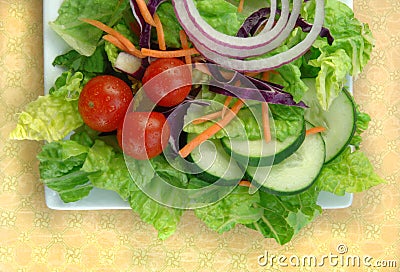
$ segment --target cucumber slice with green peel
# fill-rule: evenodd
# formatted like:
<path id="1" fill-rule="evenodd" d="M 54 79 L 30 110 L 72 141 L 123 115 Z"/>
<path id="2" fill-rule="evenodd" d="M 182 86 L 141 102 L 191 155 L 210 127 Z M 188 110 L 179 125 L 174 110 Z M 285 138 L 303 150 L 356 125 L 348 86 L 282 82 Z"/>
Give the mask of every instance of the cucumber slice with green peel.
<path id="1" fill-rule="evenodd" d="M 338 96 L 332 103 L 327 112 L 320 107 L 316 96 L 315 83 L 315 79 L 302 79 L 310 89 L 306 93 L 302 99 L 309 107 L 305 112 L 305 119 L 314 126 L 322 126 L 327 129 L 322 134 L 326 147 L 326 156 L 325 161 L 326 163 L 336 158 L 349 145 L 356 130 L 356 119 L 357 117 L 355 104 L 351 94 L 345 89 L 342 90 Z"/>
<path id="2" fill-rule="evenodd" d="M 238 183 L 244 177 L 244 171 L 233 158 L 226 153 L 219 139 L 210 139 L 204 142 L 197 147 L 189 154 L 188 159 L 190 161 L 197 165 L 199 172 L 197 175 L 202 179 L 208 182 L 213 183 L 218 181 L 218 184 L 225 185 L 233 185 Z M 187 134 L 187 142 L 191 141 L 197 134 Z"/>
<path id="3" fill-rule="evenodd" d="M 246 168 L 246 173 L 252 183 L 253 181 L 260 186 L 260 190 L 279 195 L 291 195 L 300 193 L 312 186 L 316 180 L 324 164 L 325 156 L 325 144 L 320 133 L 319 133 L 306 136 L 304 141 L 298 150 L 280 163 L 267 167 L 254 167 L 250 166 Z"/>
<path id="4" fill-rule="evenodd" d="M 254 140 L 244 140 L 224 138 L 221 139 L 222 144 L 226 151 L 236 160 L 243 165 L 256 166 L 269 166 L 273 164 L 278 164 L 295 152 L 302 144 L 305 138 L 305 121 L 302 119 L 303 125 L 299 127 L 298 133 L 288 137 L 282 142 L 273 139 L 267 143 L 264 139 Z"/>

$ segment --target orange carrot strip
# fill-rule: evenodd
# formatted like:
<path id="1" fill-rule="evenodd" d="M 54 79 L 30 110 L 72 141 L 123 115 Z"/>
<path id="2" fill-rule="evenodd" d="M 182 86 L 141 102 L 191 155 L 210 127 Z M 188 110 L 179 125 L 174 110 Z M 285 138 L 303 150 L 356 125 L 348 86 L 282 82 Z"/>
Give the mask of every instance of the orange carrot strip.
<path id="1" fill-rule="evenodd" d="M 179 35 L 180 35 L 180 39 L 182 46 L 182 48 L 186 50 L 187 49 L 189 49 L 189 46 L 187 36 L 184 30 L 180 30 Z M 192 57 L 188 55 L 183 57 L 185 57 L 185 60 L 186 64 L 190 64 L 192 63 L 191 58 Z"/>
<path id="2" fill-rule="evenodd" d="M 269 81 L 270 79 L 270 75 L 269 71 L 266 71 L 262 73 L 262 78 L 260 78 L 264 81 Z"/>
<path id="3" fill-rule="evenodd" d="M 269 119 L 268 104 L 267 102 L 263 102 L 262 105 L 262 115 L 263 131 L 264 139 L 267 143 L 271 141 L 270 124 Z"/>
<path id="4" fill-rule="evenodd" d="M 90 24 L 113 36 L 121 42 L 128 50 L 127 52 L 138 57 L 143 58 L 143 56 L 139 50 L 124 36 L 120 33 L 114 29 L 106 25 L 99 21 L 91 19 L 83 18 L 80 19 L 80 20 Z"/>
<path id="5" fill-rule="evenodd" d="M 125 47 L 126 46 L 119 41 L 121 40 L 119 40 L 113 36 L 109 34 L 105 35 L 102 38 L 107 41 L 111 43 L 117 47 L 121 50 L 126 52 L 130 51 Z"/>
<path id="6" fill-rule="evenodd" d="M 154 50 L 146 48 L 142 48 L 141 51 L 141 53 L 145 56 L 153 57 L 158 58 L 168 58 L 188 56 L 195 54 L 199 54 L 199 53 L 195 48 L 185 49 L 176 50 L 170 51 L 166 51 Z"/>
<path id="7" fill-rule="evenodd" d="M 240 0 L 238 7 L 237 12 L 241 13 L 243 10 L 244 4 L 244 0 Z"/>
<path id="8" fill-rule="evenodd" d="M 227 96 L 224 103 L 221 113 L 222 117 L 224 117 L 227 109 L 228 109 L 229 105 L 231 102 L 233 98 L 232 96 Z"/>
<path id="9" fill-rule="evenodd" d="M 136 2 L 139 8 L 141 15 L 142 15 L 145 22 L 155 27 L 156 27 L 156 24 L 147 7 L 147 5 L 145 1 L 143 0 L 136 0 Z"/>
<path id="10" fill-rule="evenodd" d="M 319 126 L 318 127 L 314 127 L 307 130 L 306 131 L 306 135 L 310 135 L 325 131 L 326 129 L 326 128 Z"/>
<path id="11" fill-rule="evenodd" d="M 246 180 L 242 180 L 237 184 L 240 186 L 250 187 L 251 186 L 251 182 L 250 182 Z"/>
<path id="12" fill-rule="evenodd" d="M 244 73 L 246 76 L 255 77 L 261 73 L 258 72 L 246 72 Z"/>
<path id="13" fill-rule="evenodd" d="M 242 107 L 244 103 L 243 102 L 243 101 L 239 99 L 232 107 L 230 111 L 218 122 L 215 123 L 211 126 L 198 135 L 191 141 L 184 146 L 179 152 L 180 156 L 184 158 L 188 156 L 196 147 L 207 140 L 219 131 L 229 123 L 236 115 Z"/>
<path id="14" fill-rule="evenodd" d="M 212 113 L 196 118 L 192 120 L 192 124 L 196 124 L 194 125 L 200 124 L 206 122 L 210 120 L 213 120 L 219 117 L 221 117 L 222 113 L 222 111 L 218 111 L 213 113 Z"/>
<path id="15" fill-rule="evenodd" d="M 155 12 L 153 17 L 156 27 L 157 37 L 160 51 L 161 50 L 166 50 L 166 46 L 164 32 L 162 24 L 159 17 Z"/>

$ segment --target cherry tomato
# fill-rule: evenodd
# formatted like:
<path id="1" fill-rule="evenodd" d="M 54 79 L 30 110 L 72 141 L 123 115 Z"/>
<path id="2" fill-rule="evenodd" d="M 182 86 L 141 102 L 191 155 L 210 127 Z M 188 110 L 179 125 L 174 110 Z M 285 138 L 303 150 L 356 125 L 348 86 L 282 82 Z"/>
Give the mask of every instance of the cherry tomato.
<path id="1" fill-rule="evenodd" d="M 170 133 L 170 129 L 167 121 L 163 114 L 156 112 L 127 112 L 123 125 L 118 128 L 117 135 L 118 142 L 124 153 L 136 159 L 141 160 L 150 159 L 162 153 L 163 149 L 167 145 Z"/>
<path id="2" fill-rule="evenodd" d="M 78 103 L 78 110 L 83 120 L 88 126 L 97 131 L 106 132 L 112 131 L 117 129 L 118 125 L 122 122 L 126 112 L 133 98 L 133 95 L 130 87 L 122 80 L 116 77 L 108 75 L 101 75 L 93 78 L 85 85 L 80 95 Z"/>
<path id="3" fill-rule="evenodd" d="M 185 99 L 190 92 L 192 80 L 191 73 L 189 69 L 184 62 L 176 58 L 161 58 L 152 62 L 145 71 L 142 81 L 146 95 L 155 103 L 159 105 L 159 106 L 170 107 L 177 105 Z M 152 81 L 146 86 L 146 83 L 154 77 L 163 72 L 165 73 L 156 80 Z M 176 69 L 171 69 L 182 65 L 183 67 Z"/>

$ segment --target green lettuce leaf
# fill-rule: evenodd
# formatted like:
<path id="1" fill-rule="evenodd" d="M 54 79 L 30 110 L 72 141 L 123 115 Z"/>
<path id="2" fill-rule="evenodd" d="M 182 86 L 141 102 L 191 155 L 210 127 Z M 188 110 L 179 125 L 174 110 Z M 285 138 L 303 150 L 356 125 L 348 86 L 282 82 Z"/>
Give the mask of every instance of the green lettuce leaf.
<path id="1" fill-rule="evenodd" d="M 284 88 L 283 90 L 291 94 L 296 102 L 300 102 L 304 94 L 307 90 L 307 86 L 305 84 L 301 79 L 301 72 L 299 66 L 293 63 L 289 63 L 282 66 L 276 69 L 280 76 L 280 79 L 278 80 L 274 76 L 274 82 L 283 86 Z"/>
<path id="2" fill-rule="evenodd" d="M 120 153 L 116 153 L 112 147 L 100 140 L 96 140 L 89 151 L 86 159 L 82 167 L 83 171 L 93 173 L 88 176 L 92 184 L 96 187 L 117 192 L 123 199 L 127 200 L 132 191 L 136 191 L 137 189 L 135 184 L 132 180 L 129 172 L 126 167 L 123 155 Z"/>
<path id="3" fill-rule="evenodd" d="M 95 51 L 102 34 L 102 31 L 86 23 L 79 20 L 81 18 L 88 18 L 98 20 L 110 26 L 113 25 L 121 19 L 125 10 L 130 8 L 128 0 L 89 0 L 85 1 L 77 0 L 64 0 L 58 11 L 59 15 L 55 21 L 49 23 L 50 27 L 73 49 L 85 56 L 91 56 Z"/>
<path id="4" fill-rule="evenodd" d="M 368 127 L 369 123 L 371 120 L 370 116 L 366 113 L 365 112 L 361 112 L 358 105 L 357 104 L 356 115 L 356 129 L 355 133 L 352 138 L 350 144 L 354 146 L 357 149 L 359 149 L 362 141 L 361 135 Z"/>
<path id="5" fill-rule="evenodd" d="M 310 65 L 316 67 L 320 67 L 320 71 L 317 76 L 315 84 L 316 85 L 317 95 L 318 100 L 322 108 L 327 111 L 332 103 L 339 94 L 343 87 L 346 81 L 346 76 L 351 68 L 351 60 L 350 58 L 343 49 L 338 49 L 338 50 L 330 54 L 323 52 L 317 59 L 308 61 Z"/>
<path id="6" fill-rule="evenodd" d="M 165 38 L 166 46 L 170 48 L 181 48 L 181 45 L 179 33 L 182 28 L 177 19 L 171 2 L 163 2 L 158 8 L 156 12 L 159 17 L 162 24 Z M 155 40 L 157 36 L 156 33 L 152 33 L 153 40 Z"/>
<path id="7" fill-rule="evenodd" d="M 75 50 L 71 50 L 66 53 L 62 55 L 57 56 L 53 62 L 53 66 L 59 66 L 75 71 L 80 71 L 92 73 L 104 73 L 107 66 L 106 57 L 104 53 L 104 46 L 98 46 L 93 54 L 89 57 L 82 55 Z"/>
<path id="8" fill-rule="evenodd" d="M 237 32 L 246 18 L 243 14 L 237 12 L 237 6 L 234 5 L 224 0 L 196 0 L 196 6 L 199 12 L 203 19 L 215 29 L 225 34 L 233 36 L 236 35 Z"/>
<path id="9" fill-rule="evenodd" d="M 232 36 L 236 34 L 246 17 L 244 14 L 236 12 L 238 7 L 224 0 L 196 0 L 195 3 L 200 14 L 204 19 L 208 23 L 215 29 L 221 32 Z M 171 2 L 168 1 L 161 4 L 157 10 L 157 13 L 163 26 L 164 34 L 167 47 L 174 48 L 181 48 L 179 32 L 182 28 L 177 19 Z M 156 36 L 154 30 L 151 36 L 155 42 Z"/>
<path id="10" fill-rule="evenodd" d="M 362 70 L 369 60 L 374 44 L 374 40 L 372 34 L 367 24 L 361 22 L 355 18 L 352 9 L 345 4 L 337 0 L 326 1 L 325 10 L 325 19 L 324 26 L 328 28 L 334 39 L 333 45 L 329 45 L 326 38 L 318 38 L 314 44 L 309 54 L 303 57 L 303 61 L 306 57 L 307 60 L 301 70 L 311 75 L 316 73 L 315 68 L 319 68 L 317 75 L 317 90 L 319 101 L 323 109 L 327 110 L 346 82 L 346 73 L 356 77 Z M 308 1 L 303 7 L 302 15 L 308 21 L 312 22 L 314 18 L 315 5 L 315 1 Z"/>
<path id="11" fill-rule="evenodd" d="M 255 206 L 263 208 L 263 214 L 259 220 L 251 224 L 245 225 L 260 232 L 264 237 L 273 238 L 280 244 L 282 245 L 290 241 L 294 235 L 298 233 L 302 228 L 315 219 L 322 211 L 321 207 L 316 204 L 319 192 L 314 186 L 303 193 L 291 196 L 278 196 L 259 191 L 260 197 L 260 203 Z"/>
<path id="12" fill-rule="evenodd" d="M 22 140 L 26 139 L 31 140 L 45 140 L 49 142 L 61 140 L 65 137 L 72 131 L 83 125 L 83 122 L 78 110 L 78 101 L 79 95 L 86 81 L 82 73 L 78 72 L 74 73 L 68 72 L 64 72 L 56 81 L 49 94 L 44 96 L 39 96 L 39 98 L 29 103 L 26 107 L 23 112 L 19 113 L 16 128 L 10 134 L 10 139 Z"/>
<path id="13" fill-rule="evenodd" d="M 335 159 L 324 166 L 317 180 L 317 184 L 320 189 L 326 191 L 339 195 L 344 195 L 345 192 L 354 193 L 365 191 L 372 187 L 386 182 L 375 173 L 373 166 L 367 157 L 362 151 L 358 150 L 351 152 L 350 146 Z"/>
<path id="14" fill-rule="evenodd" d="M 210 228 L 218 233 L 222 233 L 231 230 L 238 224 L 251 224 L 258 221 L 263 214 L 263 208 L 255 206 L 260 200 L 259 193 L 249 194 L 248 187 L 238 186 L 229 194 L 214 204 L 201 208 L 195 209 L 195 215 L 199 218 Z"/>
<path id="15" fill-rule="evenodd" d="M 41 152 L 37 156 L 39 162 L 39 169 L 41 181 L 48 187 L 58 192 L 61 199 L 65 202 L 73 202 L 81 199 L 87 196 L 93 187 L 90 183 L 88 177 L 89 173 L 80 170 L 86 158 L 89 148 L 71 140 L 63 140 L 65 141 L 52 142 L 44 145 Z"/>
<path id="16" fill-rule="evenodd" d="M 41 96 L 36 100 L 28 104 L 24 111 L 18 115 L 18 122 L 15 129 L 10 134 L 10 139 L 22 140 L 26 139 L 33 140 L 45 140 L 49 142 L 60 140 L 67 136 L 71 131 L 81 126 L 83 122 L 79 113 L 77 110 L 77 101 L 68 101 L 63 97 L 49 95 L 47 96 Z"/>
<path id="17" fill-rule="evenodd" d="M 158 237 L 163 240 L 172 235 L 175 231 L 183 213 L 183 210 L 169 207 L 159 203 L 148 196 L 142 191 L 138 189 L 130 194 L 130 196 L 128 200 L 132 209 L 139 214 L 140 218 L 145 222 L 154 226 L 155 229 L 158 230 Z M 154 167 L 150 161 L 129 160 L 128 163 L 131 175 L 136 184 L 139 184 L 147 189 L 146 191 L 150 190 L 163 198 L 163 201 L 172 201 L 176 203 L 176 198 L 180 196 L 173 195 L 164 190 L 164 186 L 157 186 L 161 184 L 159 181 L 160 176 L 155 173 L 156 169 L 160 170 L 165 167 L 170 167 L 165 160 L 164 164 L 159 161 L 155 162 Z M 162 175 L 164 180 L 167 178 L 167 183 L 173 183 L 172 180 L 178 174 L 170 175 L 163 171 Z M 177 178 L 186 182 L 181 176 Z M 183 183 L 178 187 L 186 187 Z"/>

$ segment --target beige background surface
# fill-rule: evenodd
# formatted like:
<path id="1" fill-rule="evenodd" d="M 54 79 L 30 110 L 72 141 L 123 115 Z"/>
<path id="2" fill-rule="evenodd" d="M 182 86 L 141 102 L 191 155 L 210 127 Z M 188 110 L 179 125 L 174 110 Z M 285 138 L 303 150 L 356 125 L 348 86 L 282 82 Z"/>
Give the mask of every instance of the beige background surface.
<path id="1" fill-rule="evenodd" d="M 387 184 L 376 187 L 364 193 L 355 195 L 354 204 L 348 209 L 324 211 L 322 215 L 285 246 L 279 246 L 271 239 L 264 239 L 258 233 L 240 226 L 221 236 L 209 230 L 189 212 L 185 214 L 176 234 L 163 242 L 157 240 L 155 231 L 130 211 L 59 211 L 49 210 L 44 203 L 43 187 L 38 178 L 37 161 L 35 157 L 40 149 L 39 143 L 8 141 L 8 135 L 16 121 L 15 113 L 21 111 L 27 103 L 43 93 L 42 34 L 42 0 L 0 0 L 0 271 L 318 271 L 352 271 L 346 267 L 326 265 L 322 268 L 262 267 L 257 264 L 257 257 L 267 250 L 269 254 L 291 256 L 338 254 L 337 247 L 341 243 L 348 247 L 347 255 L 370 256 L 375 260 L 397 260 L 397 268 L 358 268 L 353 271 L 400 271 L 400 113 L 400 1 L 386 0 L 355 0 L 354 8 L 357 18 L 369 23 L 377 41 L 371 60 L 364 72 L 355 82 L 355 98 L 373 118 L 362 147 L 375 166 L 378 173 L 387 180 Z"/>

